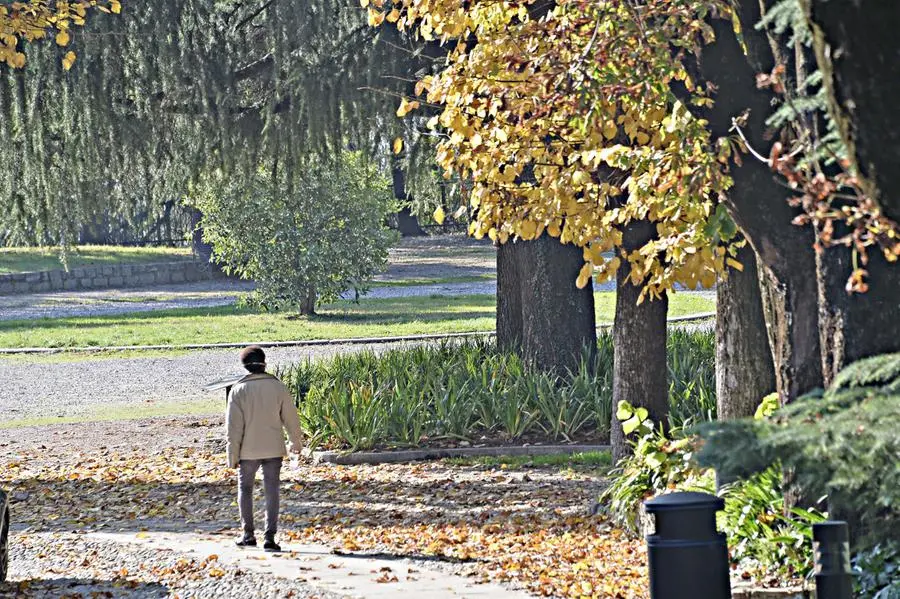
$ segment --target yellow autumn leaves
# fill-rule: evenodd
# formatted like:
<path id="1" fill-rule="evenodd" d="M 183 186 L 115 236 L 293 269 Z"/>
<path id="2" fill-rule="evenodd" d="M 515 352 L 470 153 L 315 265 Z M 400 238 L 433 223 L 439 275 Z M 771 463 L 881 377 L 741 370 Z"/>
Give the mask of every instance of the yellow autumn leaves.
<path id="1" fill-rule="evenodd" d="M 13 68 L 24 68 L 27 56 L 18 48 L 22 42 L 33 42 L 44 38 L 53 30 L 57 30 L 54 39 L 56 44 L 61 47 L 67 47 L 71 41 L 70 26 L 84 26 L 88 9 L 95 8 L 103 12 L 117 14 L 121 12 L 121 0 L 77 0 L 69 1 L 31 0 L 0 5 L 0 63 L 4 63 Z M 62 65 L 65 70 L 71 69 L 76 59 L 76 53 L 70 50 L 62 58 Z"/>
<path id="2" fill-rule="evenodd" d="M 626 3 L 592 3 L 579 0 L 561 0 L 543 18 L 532 18 L 524 4 L 508 2 L 473 2 L 463 7 L 455 0 L 397 0 L 390 7 L 400 12 L 396 24 L 426 40 L 438 39 L 451 49 L 444 68 L 416 83 L 416 98 L 403 98 L 396 113 L 402 118 L 416 108 L 421 97 L 442 110 L 427 123 L 442 136 L 435 158 L 447 175 L 469 181 L 467 203 L 477 211 L 469 233 L 504 243 L 512 239 L 533 239 L 546 233 L 584 248 L 587 263 L 576 282 L 585 286 L 591 277 L 610 279 L 625 259 L 630 263 L 633 282 L 645 284 L 645 293 L 655 297 L 678 284 L 691 287 L 712 285 L 732 254 L 731 239 L 714 220 L 719 197 L 730 186 L 725 160 L 711 141 L 704 121 L 693 114 L 692 107 L 710 104 L 709 94 L 689 79 L 672 40 L 688 51 L 711 39 L 701 14 L 730 15 L 727 3 L 721 0 L 646 0 L 638 14 Z M 656 223 L 657 236 L 639 248 L 622 249 L 621 228 L 644 218 Z M 683 81 L 693 94 L 685 103 L 674 101 L 669 87 L 673 81 Z M 383 3 L 362 1 L 370 11 L 382 12 Z M 471 33 L 477 35 L 477 44 L 459 43 Z"/>

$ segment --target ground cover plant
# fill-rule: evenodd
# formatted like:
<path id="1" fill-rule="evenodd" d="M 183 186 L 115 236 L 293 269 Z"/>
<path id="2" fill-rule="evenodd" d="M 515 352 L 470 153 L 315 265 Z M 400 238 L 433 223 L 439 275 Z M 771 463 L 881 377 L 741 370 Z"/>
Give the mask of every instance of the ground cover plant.
<path id="1" fill-rule="evenodd" d="M 190 247 L 139 247 L 88 245 L 82 245 L 66 249 L 66 264 L 69 269 L 117 264 L 167 262 L 193 259 Z M 64 265 L 61 261 L 61 249 L 56 247 L 8 247 L 0 249 L 0 274 L 63 269 Z"/>
<path id="2" fill-rule="evenodd" d="M 280 369 L 278 374 L 292 390 L 304 429 L 313 444 L 359 451 L 384 446 L 415 446 L 432 443 L 545 441 L 549 442 L 608 441 L 611 414 L 612 392 L 612 341 L 608 335 L 601 335 L 595 360 L 583 359 L 578 370 L 561 377 L 527 370 L 518 356 L 498 351 L 494 343 L 486 340 L 412 347 L 387 351 L 382 353 L 364 352 L 316 362 L 308 361 Z M 677 425 L 715 417 L 714 336 L 710 331 L 693 332 L 673 331 L 669 344 L 673 424 Z"/>
<path id="3" fill-rule="evenodd" d="M 610 473 L 610 483 L 601 494 L 599 504 L 613 522 L 634 534 L 640 533 L 646 524 L 640 508 L 644 501 L 658 495 L 675 491 L 698 491 L 720 495 L 725 501 L 725 509 L 718 514 L 718 527 L 727 537 L 730 559 L 743 576 L 757 580 L 770 579 L 801 581 L 810 578 L 813 568 L 812 524 L 826 520 L 826 515 L 817 509 L 785 505 L 786 491 L 781 465 L 775 464 L 754 475 L 734 479 L 718 488 L 715 471 L 698 463 L 695 457 L 700 445 L 694 429 L 675 425 L 666 432 L 649 419 L 645 408 L 634 408 L 623 401 L 617 408 L 617 416 L 623 423 L 623 430 L 630 435 L 631 454 L 619 462 Z M 777 396 L 773 395 L 774 401 L 764 401 L 757 413 L 759 420 L 768 417 L 777 406 Z"/>
<path id="4" fill-rule="evenodd" d="M 233 306 L 164 310 L 114 315 L 0 321 L 0 347 L 64 347 L 140 345 L 328 339 L 409 335 L 413 334 L 493 331 L 495 320 L 495 297 L 491 295 L 441 296 L 435 295 L 361 300 L 357 302 L 343 300 L 321 307 L 316 315 L 299 317 L 295 314 L 283 312 L 265 313 L 248 306 Z M 677 294 L 670 301 L 670 315 L 675 316 L 709 312 L 714 309 L 714 301 L 697 295 Z M 614 312 L 614 293 L 601 291 L 597 296 L 597 316 L 599 322 L 610 322 Z"/>

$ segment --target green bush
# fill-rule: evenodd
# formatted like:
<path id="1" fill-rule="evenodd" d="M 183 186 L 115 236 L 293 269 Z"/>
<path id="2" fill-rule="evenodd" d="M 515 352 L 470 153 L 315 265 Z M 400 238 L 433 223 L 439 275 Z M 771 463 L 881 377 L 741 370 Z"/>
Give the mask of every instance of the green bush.
<path id="1" fill-rule="evenodd" d="M 601 335 L 596 356 L 590 363 L 586 353 L 577 371 L 560 377 L 526 371 L 518 356 L 499 352 L 493 342 L 479 341 L 402 348 L 377 354 L 367 351 L 316 362 L 301 362 L 276 372 L 292 390 L 304 429 L 313 444 L 355 450 L 379 446 L 413 446 L 440 439 L 476 440 L 482 437 L 512 441 L 525 437 L 560 442 L 580 440 L 607 441 L 611 415 L 612 377 L 612 343 L 609 335 Z M 714 408 L 714 344 L 710 332 L 675 334 L 670 339 L 673 411 L 677 408 L 679 422 L 705 419 L 714 414 L 707 404 L 710 396 Z M 681 354 L 698 354 L 692 359 Z"/>
<path id="2" fill-rule="evenodd" d="M 379 172 L 378 166 L 365 158 L 362 153 L 344 151 L 333 162 L 319 161 L 279 170 L 269 166 L 260 168 L 246 180 L 229 179 L 216 171 L 194 190 L 190 202 L 203 213 L 202 226 L 205 240 L 212 244 L 214 258 L 224 271 L 257 282 L 251 302 L 265 309 L 295 309 L 303 313 L 312 313 L 316 304 L 333 301 L 347 289 L 366 292 L 366 281 L 386 266 L 389 248 L 397 236 L 386 227 L 386 218 L 397 210 L 387 181 Z"/>
<path id="3" fill-rule="evenodd" d="M 732 561 L 740 564 L 744 570 L 762 576 L 771 574 L 790 577 L 807 577 L 813 569 L 811 524 L 825 520 L 825 515 L 813 509 L 785 508 L 781 469 L 776 465 L 752 476 L 724 486 L 717 491 L 725 501 L 725 507 L 718 517 L 718 527 L 727 537 Z M 682 428 L 671 428 L 667 433 L 650 420 L 646 409 L 633 407 L 622 401 L 616 410 L 633 452 L 620 461 L 611 473 L 612 481 L 600 496 L 599 505 L 612 521 L 629 531 L 637 532 L 639 528 L 640 505 L 646 500 L 658 495 L 674 491 L 698 491 L 716 493 L 715 473 L 712 469 L 701 467 L 694 458 L 700 441 Z M 767 410 L 761 408 L 759 417 L 765 417 Z"/>
<path id="4" fill-rule="evenodd" d="M 853 568 L 856 575 L 856 583 L 855 596 L 861 599 L 900 599 L 900 541 L 892 540 L 881 544 L 877 544 L 870 548 L 857 554 L 853 560 Z"/>
<path id="5" fill-rule="evenodd" d="M 896 432 L 896 424 L 900 419 L 900 354 L 890 354 L 859 361 L 842 371 L 828 391 L 811 394 L 778 410 L 772 419 L 762 421 L 742 420 L 702 425 L 699 429 L 705 443 L 699 457 L 705 465 L 712 466 L 728 479 L 745 478 L 780 462 L 792 472 L 795 482 L 806 497 L 827 497 L 829 509 L 835 517 L 849 520 L 856 547 L 862 550 L 900 537 L 900 437 Z"/>

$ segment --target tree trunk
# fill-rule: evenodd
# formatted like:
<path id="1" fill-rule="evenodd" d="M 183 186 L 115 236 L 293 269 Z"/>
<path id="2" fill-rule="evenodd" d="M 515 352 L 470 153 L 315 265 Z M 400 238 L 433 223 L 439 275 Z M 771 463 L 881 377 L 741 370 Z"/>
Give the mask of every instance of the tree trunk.
<path id="1" fill-rule="evenodd" d="M 497 329 L 499 346 L 511 349 L 518 347 L 520 354 L 531 369 L 560 375 L 577 370 L 585 350 L 592 358 L 597 342 L 593 292 L 591 284 L 579 290 L 574 283 L 584 263 L 582 250 L 572 245 L 560 243 L 558 239 L 545 234 L 534 241 L 509 241 L 498 250 L 498 286 Z"/>
<path id="2" fill-rule="evenodd" d="M 615 317 L 613 331 L 614 357 L 613 388 L 613 411 L 610 439 L 614 463 L 625 456 L 629 451 L 621 424 L 615 415 L 619 401 L 625 401 L 636 407 L 641 406 L 646 408 L 654 422 L 668 426 L 668 373 L 666 355 L 668 297 L 637 303 L 642 287 L 633 285 L 630 281 L 630 263 L 624 259 L 617 272 L 617 291 Z M 655 225 L 648 221 L 640 221 L 626 226 L 623 231 L 623 247 L 627 250 L 642 246 L 656 235 Z"/>
<path id="3" fill-rule="evenodd" d="M 822 385 L 821 361 L 816 296 L 814 236 L 811 226 L 793 226 L 792 221 L 797 212 L 786 203 L 790 192 L 777 182 L 768 165 L 747 155 L 741 164 L 732 164 L 733 185 L 725 202 L 729 212 L 757 254 L 761 279 L 764 283 L 763 296 L 767 326 L 775 364 L 776 385 L 782 404 L 791 401 L 803 393 Z M 743 25 L 743 35 L 749 54 L 745 55 L 733 32 L 731 23 L 720 19 L 713 21 L 717 41 L 703 50 L 701 69 L 703 77 L 718 86 L 715 105 L 705 116 L 715 137 L 731 136 L 732 120 L 749 109 L 749 117 L 742 130 L 753 149 L 767 157 L 772 140 L 765 124 L 774 99 L 770 90 L 758 89 L 755 83 L 756 73 L 771 71 L 774 61 L 766 36 L 753 27 L 761 19 L 758 0 L 744 0 L 736 5 Z"/>
<path id="4" fill-rule="evenodd" d="M 212 245 L 203 240 L 203 230 L 200 224 L 202 217 L 201 211 L 195 208 L 189 208 L 190 212 L 190 218 L 192 234 L 192 250 L 201 262 L 208 263 L 212 261 Z"/>
<path id="5" fill-rule="evenodd" d="M 751 246 L 747 245 L 738 253 L 737 259 L 743 266 L 743 271 L 731 270 L 726 278 L 717 283 L 716 330 L 716 386 L 718 419 L 726 419 L 748 417 L 753 415 L 763 396 L 774 391 L 776 386 L 772 354 L 767 334 L 755 255 Z"/>
<path id="6" fill-rule="evenodd" d="M 869 273 L 869 290 L 864 293 L 849 294 L 845 289 L 846 282 L 853 268 L 850 248 L 832 247 L 818 253 L 818 280 L 822 363 L 825 385 L 830 385 L 839 371 L 845 366 L 860 359 L 878 354 L 900 351 L 900 267 L 887 262 L 880 251 L 872 251 L 866 269 Z"/>
<path id="7" fill-rule="evenodd" d="M 302 315 L 314 315 L 316 306 L 317 295 L 314 287 L 310 286 L 302 303 L 299 308 Z"/>
<path id="8" fill-rule="evenodd" d="M 829 107 L 848 150 L 860 173 L 868 182 L 869 192 L 880 204 L 884 214 L 896 222 L 900 222 L 900 115 L 896 107 L 896 99 L 900 92 L 900 43 L 897 36 L 900 14 L 896 1 L 876 0 L 837 1 L 833 0 L 801 0 L 812 28 L 817 59 L 829 97 Z"/>
<path id="9" fill-rule="evenodd" d="M 405 174 L 401 161 L 395 155 L 392 159 L 392 187 L 395 198 L 402 207 L 396 215 L 398 230 L 403 237 L 418 236 L 425 235 L 425 231 L 420 226 L 418 220 L 409 207 L 410 198 L 408 196 L 405 184 Z"/>
<path id="10" fill-rule="evenodd" d="M 523 253 L 523 249 L 527 242 L 510 240 L 506 243 L 497 245 L 496 327 L 497 341 L 500 350 L 518 353 L 521 349 L 523 322 L 522 287 L 522 274 L 519 269 L 519 255 Z"/>

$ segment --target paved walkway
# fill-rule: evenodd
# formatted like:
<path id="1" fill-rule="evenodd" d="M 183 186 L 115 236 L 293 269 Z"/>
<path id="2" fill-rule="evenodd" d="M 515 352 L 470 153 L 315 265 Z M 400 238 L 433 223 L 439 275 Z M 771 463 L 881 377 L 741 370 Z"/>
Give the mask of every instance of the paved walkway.
<path id="1" fill-rule="evenodd" d="M 166 533 L 145 532 L 141 533 L 88 533 L 85 537 L 105 541 L 142 545 L 155 549 L 167 549 L 202 559 L 214 554 L 222 565 L 236 565 L 249 572 L 264 573 L 278 578 L 298 581 L 337 595 L 370 599 L 395 599 L 405 594 L 416 599 L 459 599 L 464 598 L 529 599 L 531 595 L 494 584 L 475 584 L 468 578 L 427 567 L 407 559 L 388 559 L 355 555 L 335 555 L 328 546 L 320 545 L 282 543 L 283 552 L 279 554 L 265 553 L 259 549 L 240 549 L 235 546 L 231 537 L 212 534 Z"/>

